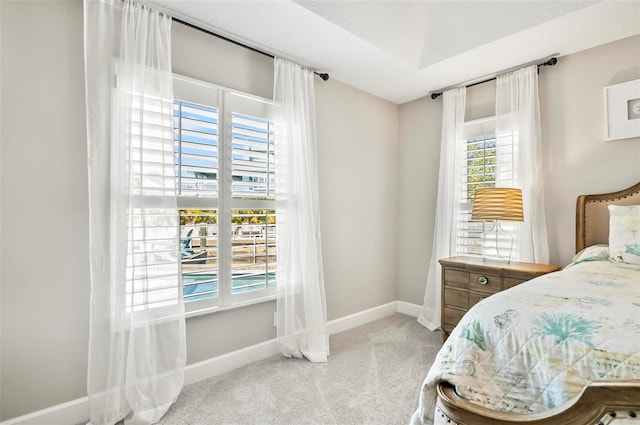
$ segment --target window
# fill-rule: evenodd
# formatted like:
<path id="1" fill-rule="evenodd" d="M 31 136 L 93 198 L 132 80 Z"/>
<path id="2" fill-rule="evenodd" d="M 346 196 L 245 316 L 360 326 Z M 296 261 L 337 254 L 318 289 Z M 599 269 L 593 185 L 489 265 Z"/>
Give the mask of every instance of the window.
<path id="1" fill-rule="evenodd" d="M 131 93 L 124 90 L 114 90 L 114 103 L 126 105 L 121 109 L 131 116 L 117 116 L 112 129 L 118 140 L 130 140 L 130 146 L 115 142 L 112 146 L 111 156 L 119 155 L 121 160 L 116 167 L 125 162 L 124 155 L 129 155 L 128 168 L 111 168 L 117 178 L 129 178 L 128 183 L 115 185 L 111 196 L 129 197 L 130 203 L 127 212 L 120 214 L 117 208 L 112 215 L 110 225 L 127 233 L 121 242 L 126 245 L 127 255 L 125 273 L 127 283 L 124 303 L 127 312 L 141 316 L 161 317 L 166 307 L 174 306 L 181 293 L 176 285 L 179 259 L 175 247 L 178 222 L 175 212 L 173 164 L 173 145 L 170 132 L 172 107 L 171 100 Z M 118 240 L 114 245 L 114 249 L 122 249 Z"/>
<path id="2" fill-rule="evenodd" d="M 180 222 L 180 249 L 184 298 L 189 311 L 235 305 L 274 296 L 277 272 L 276 243 L 276 199 L 275 192 L 276 134 L 274 122 L 277 109 L 272 102 L 182 77 L 175 77 L 174 88 L 177 99 L 174 103 L 175 162 Z"/>
<path id="3" fill-rule="evenodd" d="M 465 128 L 463 132 L 466 138 L 460 141 L 460 165 L 459 169 L 460 177 L 460 183 L 458 223 L 458 231 L 456 241 L 458 255 L 474 257 L 482 257 L 482 233 L 491 223 L 471 221 L 471 212 L 476 189 L 488 187 L 515 187 L 517 175 L 516 170 L 517 151 L 513 143 L 511 135 L 495 135 L 495 122 L 493 118 L 465 123 Z M 513 234 L 515 228 L 513 223 L 505 222 L 500 225 L 506 230 Z M 518 242 L 516 237 L 513 247 L 513 253 L 517 252 Z"/>

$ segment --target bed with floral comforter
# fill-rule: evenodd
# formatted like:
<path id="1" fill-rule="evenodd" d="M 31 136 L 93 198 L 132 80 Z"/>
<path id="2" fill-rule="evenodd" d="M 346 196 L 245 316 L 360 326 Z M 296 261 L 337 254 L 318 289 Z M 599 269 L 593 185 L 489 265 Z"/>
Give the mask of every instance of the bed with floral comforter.
<path id="1" fill-rule="evenodd" d="M 419 407 L 412 417 L 412 424 L 419 424 L 433 418 L 437 384 L 442 381 L 451 382 L 461 397 L 494 410 L 525 414 L 544 411 L 566 403 L 578 395 L 586 385 L 593 381 L 605 379 L 640 379 L 640 265 L 612 262 L 597 249 L 584 255 L 562 271 L 542 276 L 481 301 L 468 312 L 455 328 L 439 353 L 422 386 Z"/>

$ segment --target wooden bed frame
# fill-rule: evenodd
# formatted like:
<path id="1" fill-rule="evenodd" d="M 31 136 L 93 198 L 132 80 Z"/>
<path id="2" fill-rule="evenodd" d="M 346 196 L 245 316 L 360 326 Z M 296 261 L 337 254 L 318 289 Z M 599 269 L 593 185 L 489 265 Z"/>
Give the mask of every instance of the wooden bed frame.
<path id="1" fill-rule="evenodd" d="M 640 205 L 640 183 L 629 188 L 616 192 L 603 194 L 585 195 L 578 195 L 576 209 L 576 253 L 589 246 L 597 244 L 608 244 L 609 215 L 607 206 L 610 204 L 621 205 Z"/>
<path id="2" fill-rule="evenodd" d="M 573 400 L 569 406 L 565 405 L 548 411 L 535 414 L 516 414 L 492 410 L 470 402 L 458 396 L 453 386 L 445 382 L 437 386 L 438 397 L 436 407 L 434 425 L 513 425 L 517 424 L 540 425 L 602 425 L 631 422 L 640 424 L 640 380 L 595 381 L 585 388 L 580 395 Z M 611 204 L 622 205 L 633 205 L 640 204 L 640 183 L 626 189 L 611 193 L 587 195 L 581 195 L 577 198 L 576 215 L 576 253 L 591 245 L 608 243 L 609 214 L 607 206 Z"/>

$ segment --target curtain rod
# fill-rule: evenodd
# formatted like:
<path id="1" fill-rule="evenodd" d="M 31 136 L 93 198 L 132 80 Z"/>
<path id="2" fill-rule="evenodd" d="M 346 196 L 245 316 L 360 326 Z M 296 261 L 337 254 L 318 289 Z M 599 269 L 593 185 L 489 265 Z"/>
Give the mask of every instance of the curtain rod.
<path id="1" fill-rule="evenodd" d="M 211 31 L 200 27 L 175 17 L 171 17 L 173 21 L 184 25 L 228 42 L 260 54 L 271 58 L 275 58 L 274 55 L 245 44 L 241 43 L 237 41 Z M 314 74 L 319 76 L 323 81 L 327 81 L 330 77 L 328 73 L 321 73 L 314 70 Z"/>
<path id="2" fill-rule="evenodd" d="M 494 74 L 490 77 L 488 76 L 480 77 L 482 81 L 472 82 L 474 80 L 469 80 L 466 82 L 446 87 L 442 89 L 430 92 L 431 99 L 435 99 L 442 95 L 444 91 L 454 88 L 463 86 L 463 84 L 466 88 L 492 81 L 497 79 L 497 77 L 512 71 L 534 65 L 538 65 L 538 73 L 541 66 L 555 66 L 558 60 L 555 56 L 560 54 L 553 54 L 551 56 L 504 70 Z"/>

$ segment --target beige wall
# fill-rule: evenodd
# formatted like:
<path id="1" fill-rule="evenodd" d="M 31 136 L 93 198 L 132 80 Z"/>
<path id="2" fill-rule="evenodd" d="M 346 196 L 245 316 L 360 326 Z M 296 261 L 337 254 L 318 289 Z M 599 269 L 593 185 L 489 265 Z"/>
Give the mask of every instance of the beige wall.
<path id="1" fill-rule="evenodd" d="M 0 376 L 1 420 L 86 395 L 86 381 L 89 304 L 88 208 L 84 97 L 82 9 L 79 4 L 18 2 L 1 1 L 0 35 L 2 56 L 1 81 L 1 210 L 1 258 Z"/>
<path id="2" fill-rule="evenodd" d="M 574 253 L 575 204 L 578 194 L 607 192 L 621 189 L 640 181 L 640 138 L 606 142 L 603 139 L 603 88 L 609 85 L 640 78 L 640 35 L 560 58 L 556 67 L 542 67 L 539 76 L 539 90 L 543 147 L 545 199 L 551 263 L 567 265 Z M 424 98 L 401 106 L 401 171 L 399 184 L 402 189 L 399 204 L 398 296 L 400 300 L 422 305 L 427 275 L 425 262 L 430 258 L 433 221 L 433 216 L 421 211 L 434 211 L 437 178 L 425 178 L 425 171 L 414 166 L 419 157 L 431 165 L 433 156 L 439 154 L 440 133 L 439 122 L 443 101 Z M 495 81 L 469 88 L 467 94 L 466 121 L 493 115 L 495 107 Z M 427 223 L 418 225 L 404 222 L 405 218 L 415 220 L 419 215 L 407 211 L 416 207 Z M 410 231 L 414 226 L 420 237 Z M 420 236 L 430 242 L 421 243 Z M 425 135 L 416 135 L 415 131 L 421 132 Z"/>
<path id="3" fill-rule="evenodd" d="M 440 156 L 440 142 L 442 111 L 442 102 L 423 99 L 403 104 L 400 108 L 400 161 L 397 205 L 398 215 L 397 225 L 398 229 L 398 248 L 397 252 L 398 284 L 397 293 L 400 300 L 422 305 L 432 249 Z"/>
<path id="4" fill-rule="evenodd" d="M 0 0 L 0 36 L 2 45 L 1 100 L 1 248 L 0 421 L 85 396 L 89 324 L 88 201 L 84 103 L 82 4 L 80 0 L 17 2 Z M 316 80 L 320 192 L 324 266 L 328 316 L 330 320 L 396 300 L 396 256 L 395 199 L 398 159 L 398 106 L 333 81 Z M 273 60 L 175 23 L 173 33 L 174 72 L 268 98 L 272 93 Z M 272 339 L 276 334 L 272 324 L 275 301 L 198 317 L 187 320 L 188 364 Z"/>
<path id="5" fill-rule="evenodd" d="M 396 192 L 398 183 L 398 106 L 330 79 L 327 83 L 316 83 L 317 127 L 324 272 L 328 315 L 330 320 L 396 300 Z"/>
<path id="6" fill-rule="evenodd" d="M 563 265 L 570 261 L 575 248 L 575 202 L 578 194 L 608 192 L 625 188 L 640 181 L 640 138 L 604 142 L 603 88 L 610 85 L 640 78 L 640 35 L 629 38 L 561 58 L 554 68 L 545 69 L 540 75 L 539 91 L 540 95 L 544 163 L 545 195 L 551 261 Z"/>

